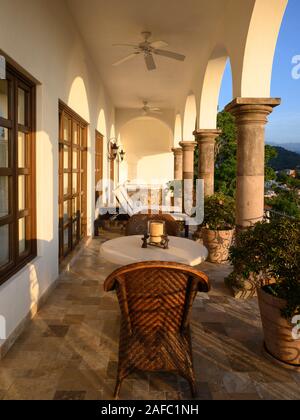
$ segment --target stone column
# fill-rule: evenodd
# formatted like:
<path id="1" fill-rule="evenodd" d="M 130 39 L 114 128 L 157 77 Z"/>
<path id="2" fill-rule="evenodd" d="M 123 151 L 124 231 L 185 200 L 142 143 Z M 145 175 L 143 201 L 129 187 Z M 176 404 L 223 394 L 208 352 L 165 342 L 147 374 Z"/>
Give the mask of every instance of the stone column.
<path id="1" fill-rule="evenodd" d="M 174 180 L 182 180 L 183 174 L 183 151 L 181 147 L 177 148 L 173 148 L 172 151 L 174 154 Z"/>
<path id="2" fill-rule="evenodd" d="M 236 223 L 238 229 L 246 228 L 254 224 L 262 219 L 264 214 L 264 187 L 265 155 L 265 126 L 273 109 L 281 103 L 281 99 L 265 98 L 237 98 L 227 106 L 225 110 L 232 113 L 236 118 L 238 151 L 237 156 L 237 181 L 236 204 Z"/>
<path id="3" fill-rule="evenodd" d="M 204 180 L 204 196 L 210 196 L 214 194 L 214 182 L 215 160 L 215 141 L 217 137 L 221 134 L 221 130 L 213 129 L 202 129 L 194 132 L 195 137 L 198 144 L 199 155 L 198 160 L 198 178 Z"/>
<path id="4" fill-rule="evenodd" d="M 184 182 L 183 201 L 184 205 L 182 210 L 189 213 L 189 209 L 193 206 L 193 189 L 194 167 L 194 153 L 195 147 L 197 143 L 193 141 L 184 141 L 179 143 L 182 148 L 183 152 L 183 173 L 182 178 Z M 184 198 L 184 192 L 187 195 Z"/>

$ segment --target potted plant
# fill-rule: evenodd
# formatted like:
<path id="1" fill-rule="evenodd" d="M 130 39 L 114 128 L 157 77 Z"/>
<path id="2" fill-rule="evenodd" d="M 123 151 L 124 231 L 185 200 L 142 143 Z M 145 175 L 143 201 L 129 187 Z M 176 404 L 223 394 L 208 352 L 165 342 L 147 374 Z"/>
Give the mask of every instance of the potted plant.
<path id="1" fill-rule="evenodd" d="M 231 246 L 233 238 L 235 223 L 235 202 L 233 198 L 220 193 L 205 198 L 204 209 L 204 219 L 201 231 L 201 234 L 203 241 L 209 252 L 208 261 L 221 264 L 226 262 L 228 259 L 230 246 Z"/>
<path id="2" fill-rule="evenodd" d="M 235 269 L 226 282 L 239 282 L 235 286 L 242 286 L 243 280 L 247 280 L 251 276 L 256 283 L 260 310 L 265 338 L 265 348 L 268 353 L 287 366 L 300 368 L 300 271 L 300 221 L 286 218 L 258 222 L 254 227 L 239 233 L 236 243 L 230 250 L 230 260 Z"/>

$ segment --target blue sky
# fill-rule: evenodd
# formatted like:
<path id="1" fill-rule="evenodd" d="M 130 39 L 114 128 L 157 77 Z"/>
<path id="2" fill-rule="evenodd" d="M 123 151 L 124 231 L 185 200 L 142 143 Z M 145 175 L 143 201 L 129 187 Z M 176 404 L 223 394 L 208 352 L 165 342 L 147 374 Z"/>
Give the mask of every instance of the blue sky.
<path id="1" fill-rule="evenodd" d="M 296 55 L 300 55 L 300 0 L 289 0 L 289 2 L 283 22 L 278 40 L 274 61 L 272 79 L 271 93 L 272 97 L 282 97 L 282 102 L 281 106 L 275 109 L 269 120 L 270 121 L 267 127 L 266 138 L 267 142 L 283 144 L 286 143 L 300 143 L 300 79 L 296 80 L 292 78 L 292 70 L 294 66 L 291 59 Z M 228 63 L 223 79 L 219 103 L 221 110 L 232 98 L 232 84 L 230 64 Z"/>

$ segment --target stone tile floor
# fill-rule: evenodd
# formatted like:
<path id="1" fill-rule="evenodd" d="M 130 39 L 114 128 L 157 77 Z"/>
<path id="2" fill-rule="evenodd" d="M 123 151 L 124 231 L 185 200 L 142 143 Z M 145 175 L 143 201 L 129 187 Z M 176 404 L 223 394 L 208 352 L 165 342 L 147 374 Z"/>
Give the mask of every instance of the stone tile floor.
<path id="1" fill-rule="evenodd" d="M 0 363 L 0 399 L 6 400 L 15 399 L 54 399 L 58 400 L 111 399 L 116 378 L 119 325 L 119 309 L 114 293 L 103 293 L 103 283 L 106 277 L 115 267 L 101 259 L 99 252 L 101 242 L 117 235 L 112 233 L 105 233 L 105 237 L 94 239 L 91 243 L 79 256 L 69 272 L 61 274 L 58 285 L 45 305 L 7 355 Z M 245 301 L 235 301 L 223 285 L 223 278 L 231 268 L 204 263 L 199 268 L 209 275 L 213 286 L 209 296 L 197 298 L 194 305 L 192 319 L 193 348 L 196 376 L 198 380 L 198 398 L 219 400 L 300 399 L 300 375 L 284 369 L 266 360 L 262 354 L 262 332 L 256 299 Z M 120 395 L 121 399 L 190 399 L 188 384 L 182 379 L 170 374 L 137 374 L 124 381 Z"/>

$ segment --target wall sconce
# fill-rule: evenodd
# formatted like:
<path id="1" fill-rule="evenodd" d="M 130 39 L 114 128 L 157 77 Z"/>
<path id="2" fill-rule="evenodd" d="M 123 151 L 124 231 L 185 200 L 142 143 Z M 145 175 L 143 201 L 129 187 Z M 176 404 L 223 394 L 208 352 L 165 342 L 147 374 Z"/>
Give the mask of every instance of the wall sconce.
<path id="1" fill-rule="evenodd" d="M 126 154 L 122 148 L 121 151 L 119 153 L 120 161 L 123 162 L 125 155 Z"/>
<path id="2" fill-rule="evenodd" d="M 117 158 L 119 147 L 117 144 L 117 139 L 115 138 L 111 138 L 113 139 L 108 139 L 107 145 L 108 149 L 108 159 L 112 161 L 113 161 Z"/>
<path id="3" fill-rule="evenodd" d="M 124 162 L 123 161 L 126 153 L 122 148 L 119 152 L 120 146 L 117 145 L 118 141 L 116 138 L 112 138 L 110 139 L 109 139 L 107 144 L 108 146 L 108 159 L 112 161 L 116 160 L 118 157 L 118 161 L 120 162 Z"/>

